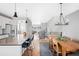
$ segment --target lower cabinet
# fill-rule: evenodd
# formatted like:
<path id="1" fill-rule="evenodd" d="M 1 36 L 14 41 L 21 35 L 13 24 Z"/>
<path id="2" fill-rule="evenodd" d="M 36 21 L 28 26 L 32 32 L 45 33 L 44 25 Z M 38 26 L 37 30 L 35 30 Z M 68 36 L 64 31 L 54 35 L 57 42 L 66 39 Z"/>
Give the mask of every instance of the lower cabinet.
<path id="1" fill-rule="evenodd" d="M 22 47 L 20 46 L 0 46 L 0 56 L 21 56 L 23 52 L 22 51 Z"/>

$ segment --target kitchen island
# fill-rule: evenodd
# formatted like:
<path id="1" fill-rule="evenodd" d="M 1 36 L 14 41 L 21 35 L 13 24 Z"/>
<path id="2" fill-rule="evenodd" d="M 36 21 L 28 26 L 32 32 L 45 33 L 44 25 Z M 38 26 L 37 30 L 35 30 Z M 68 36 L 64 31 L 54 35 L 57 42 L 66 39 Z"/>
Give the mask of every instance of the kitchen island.
<path id="1" fill-rule="evenodd" d="M 0 38 L 1 36 L 5 38 L 2 38 L 0 39 L 0 56 L 21 56 L 23 54 L 23 52 L 25 49 L 22 48 L 22 44 L 27 38 L 26 39 L 22 38 L 22 36 L 21 35 L 18 35 L 18 36 L 21 36 L 19 38 L 17 37 L 18 38 L 10 37 L 10 36 L 5 36 L 5 37 L 3 35 L 1 35 Z M 20 38 L 21 37 L 21 38 Z"/>

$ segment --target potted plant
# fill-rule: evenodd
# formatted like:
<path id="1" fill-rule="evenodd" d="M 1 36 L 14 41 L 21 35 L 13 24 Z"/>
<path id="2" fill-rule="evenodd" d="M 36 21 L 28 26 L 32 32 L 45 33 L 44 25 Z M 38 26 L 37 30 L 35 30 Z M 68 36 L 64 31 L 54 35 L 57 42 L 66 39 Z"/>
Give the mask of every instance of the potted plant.
<path id="1" fill-rule="evenodd" d="M 58 36 L 57 39 L 60 40 L 64 40 L 64 36 Z"/>

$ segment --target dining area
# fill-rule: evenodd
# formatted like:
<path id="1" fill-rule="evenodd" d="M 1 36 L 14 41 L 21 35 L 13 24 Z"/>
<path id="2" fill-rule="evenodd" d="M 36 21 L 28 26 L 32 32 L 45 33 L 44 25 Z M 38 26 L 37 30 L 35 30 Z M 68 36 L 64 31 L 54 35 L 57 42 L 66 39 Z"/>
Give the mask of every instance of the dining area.
<path id="1" fill-rule="evenodd" d="M 79 51 L 79 45 L 78 41 L 74 40 L 73 38 L 62 36 L 63 37 L 59 36 L 59 37 L 55 35 L 50 35 L 48 36 L 49 42 L 49 48 L 53 54 L 56 54 L 56 56 L 69 56 L 73 54 L 74 54 L 74 53 Z"/>

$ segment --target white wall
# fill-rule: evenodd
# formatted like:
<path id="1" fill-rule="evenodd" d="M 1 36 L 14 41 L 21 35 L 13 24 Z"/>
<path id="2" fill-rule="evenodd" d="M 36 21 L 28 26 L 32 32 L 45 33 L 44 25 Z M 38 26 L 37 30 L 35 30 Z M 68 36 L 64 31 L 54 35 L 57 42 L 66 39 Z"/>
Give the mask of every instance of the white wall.
<path id="1" fill-rule="evenodd" d="M 27 26 L 27 31 L 29 34 L 30 36 L 32 33 L 32 23 L 30 19 L 28 17 L 27 20 L 27 24 L 26 22 Z"/>
<path id="2" fill-rule="evenodd" d="M 79 40 L 79 11 L 77 11 L 73 13 L 67 16 L 67 17 L 70 21 L 68 26 L 64 26 L 63 29 L 63 35 L 66 36 L 73 38 L 75 38 Z"/>
<path id="3" fill-rule="evenodd" d="M 41 30 L 43 30 L 41 31 L 46 30 L 47 24 L 48 23 L 42 23 L 41 26 Z"/>
<path id="4" fill-rule="evenodd" d="M 32 30 L 38 32 L 41 30 L 41 25 L 33 25 L 33 26 Z"/>
<path id="5" fill-rule="evenodd" d="M 49 35 L 51 31 L 52 32 L 61 32 L 62 30 L 62 28 L 63 27 L 54 25 L 58 22 L 59 18 L 60 17 L 55 16 L 55 17 L 50 19 L 47 23 L 47 31 Z"/>

